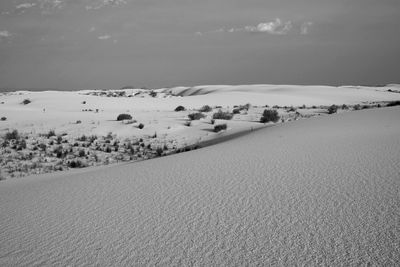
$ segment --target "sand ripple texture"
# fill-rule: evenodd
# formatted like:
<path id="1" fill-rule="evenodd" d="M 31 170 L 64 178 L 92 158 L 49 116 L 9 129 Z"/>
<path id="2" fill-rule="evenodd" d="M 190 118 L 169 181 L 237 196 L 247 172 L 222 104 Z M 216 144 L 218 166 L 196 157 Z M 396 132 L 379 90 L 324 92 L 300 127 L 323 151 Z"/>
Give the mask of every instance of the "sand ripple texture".
<path id="1" fill-rule="evenodd" d="M 152 265 L 161 266 L 308 265 L 381 265 L 392 266 L 400 264 L 400 108 L 372 109 L 294 122 L 261 130 L 239 138 L 199 150 L 137 163 L 3 181 L 0 185 L 0 266 L 6 266 L 133 266 Z"/>

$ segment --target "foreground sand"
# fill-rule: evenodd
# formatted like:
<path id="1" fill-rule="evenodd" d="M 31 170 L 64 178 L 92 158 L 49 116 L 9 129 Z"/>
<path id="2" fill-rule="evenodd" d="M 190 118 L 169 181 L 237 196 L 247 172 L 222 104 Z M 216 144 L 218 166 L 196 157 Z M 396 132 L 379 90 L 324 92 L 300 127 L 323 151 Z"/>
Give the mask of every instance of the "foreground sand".
<path id="1" fill-rule="evenodd" d="M 358 111 L 292 122 L 260 130 L 239 138 L 199 150 L 141 162 L 3 181 L 0 185 L 0 241 L 0 266 L 66 265 L 82 266 L 87 265 L 109 266 L 114 265 L 194 265 L 198 266 L 237 265 L 301 264 L 312 265 L 396 265 L 400 260 L 400 109 L 396 107 Z"/>

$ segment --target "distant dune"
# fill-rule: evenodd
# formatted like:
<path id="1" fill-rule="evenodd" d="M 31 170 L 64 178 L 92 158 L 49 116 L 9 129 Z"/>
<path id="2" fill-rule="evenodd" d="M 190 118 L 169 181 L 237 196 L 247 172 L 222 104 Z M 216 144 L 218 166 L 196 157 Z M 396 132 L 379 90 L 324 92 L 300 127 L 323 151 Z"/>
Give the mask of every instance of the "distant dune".
<path id="1" fill-rule="evenodd" d="M 400 108 L 395 107 L 358 111 L 298 121 L 264 129 L 242 137 L 199 150 L 132 164 L 125 164 L 4 181 L 0 183 L 0 240 L 0 266 L 68 265 L 75 266 L 97 265 L 101 266 L 160 265 L 232 266 L 237 265 L 324 265 L 337 266 L 359 265 L 396 266 L 400 261 L 400 178 Z"/>

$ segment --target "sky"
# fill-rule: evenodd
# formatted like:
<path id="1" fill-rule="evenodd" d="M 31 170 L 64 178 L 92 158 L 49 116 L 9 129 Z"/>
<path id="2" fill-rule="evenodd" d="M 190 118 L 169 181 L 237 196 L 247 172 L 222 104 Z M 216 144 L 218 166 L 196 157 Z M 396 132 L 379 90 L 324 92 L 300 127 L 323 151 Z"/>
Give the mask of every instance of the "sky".
<path id="1" fill-rule="evenodd" d="M 212 84 L 309 84 L 340 85 L 377 85 L 400 82 L 400 0 L 139 0 L 1 0 L 0 5 L 0 88 L 54 88 L 67 90 L 120 88 L 126 86 L 155 88 Z"/>

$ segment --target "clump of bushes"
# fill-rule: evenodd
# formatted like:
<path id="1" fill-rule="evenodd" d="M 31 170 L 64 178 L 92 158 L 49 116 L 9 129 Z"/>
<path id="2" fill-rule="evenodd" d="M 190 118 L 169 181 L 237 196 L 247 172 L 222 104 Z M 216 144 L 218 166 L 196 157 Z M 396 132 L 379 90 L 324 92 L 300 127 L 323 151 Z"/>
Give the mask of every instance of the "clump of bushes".
<path id="1" fill-rule="evenodd" d="M 393 102 L 389 102 L 387 105 L 387 107 L 397 106 L 400 105 L 400 101 L 391 101 Z"/>
<path id="2" fill-rule="evenodd" d="M 343 104 L 342 107 L 343 110 L 347 110 L 350 108 L 345 104 Z"/>
<path id="3" fill-rule="evenodd" d="M 142 123 L 141 122 L 138 126 L 139 129 L 143 129 L 144 128 L 144 124 Z"/>
<path id="4" fill-rule="evenodd" d="M 212 109 L 209 105 L 205 105 L 198 110 L 201 112 L 208 112 L 212 111 Z"/>
<path id="5" fill-rule="evenodd" d="M 131 120 L 132 118 L 133 117 L 129 114 L 119 114 L 117 118 L 117 121 L 127 120 Z"/>
<path id="6" fill-rule="evenodd" d="M 5 117 L 1 117 L 1 121 L 6 121 L 8 119 Z"/>
<path id="7" fill-rule="evenodd" d="M 23 105 L 26 105 L 32 102 L 31 101 L 30 99 L 24 99 L 22 102 Z"/>
<path id="8" fill-rule="evenodd" d="M 331 105 L 328 109 L 328 114 L 338 113 L 337 112 L 338 107 L 335 105 Z"/>
<path id="9" fill-rule="evenodd" d="M 215 125 L 214 128 L 214 132 L 219 132 L 223 130 L 226 130 L 227 128 L 227 124 L 218 124 L 220 125 Z"/>
<path id="10" fill-rule="evenodd" d="M 195 113 L 192 113 L 188 115 L 189 119 L 192 120 L 198 120 L 204 118 L 205 116 L 203 113 L 199 112 Z"/>
<path id="11" fill-rule="evenodd" d="M 7 132 L 4 137 L 5 140 L 18 140 L 20 138 L 19 134 L 17 130 L 13 130 L 12 132 Z"/>
<path id="12" fill-rule="evenodd" d="M 238 108 L 234 108 L 232 111 L 233 114 L 240 114 L 240 109 Z"/>
<path id="13" fill-rule="evenodd" d="M 218 119 L 225 120 L 231 120 L 233 118 L 233 114 L 228 112 L 225 112 L 221 110 L 219 110 L 219 111 L 213 114 L 213 118 L 214 120 Z"/>
<path id="14" fill-rule="evenodd" d="M 180 105 L 181 106 L 176 107 L 175 110 L 177 112 L 181 111 L 185 111 L 186 110 L 185 107 L 184 107 Z"/>
<path id="15" fill-rule="evenodd" d="M 76 123 L 77 124 L 81 124 L 83 122 L 81 120 L 77 120 Z"/>
<path id="16" fill-rule="evenodd" d="M 80 168 L 84 167 L 84 164 L 79 160 L 74 160 L 70 162 L 69 163 L 69 167 L 74 168 Z"/>
<path id="17" fill-rule="evenodd" d="M 53 136 L 57 136 L 56 135 L 54 130 L 50 130 L 47 134 L 47 138 L 49 138 Z"/>
<path id="18" fill-rule="evenodd" d="M 362 107 L 358 104 L 354 105 L 353 109 L 356 110 L 360 110 L 361 108 Z"/>
<path id="19" fill-rule="evenodd" d="M 280 116 L 278 114 L 277 110 L 265 109 L 260 120 L 261 123 L 273 122 L 277 122 L 280 118 Z"/>

